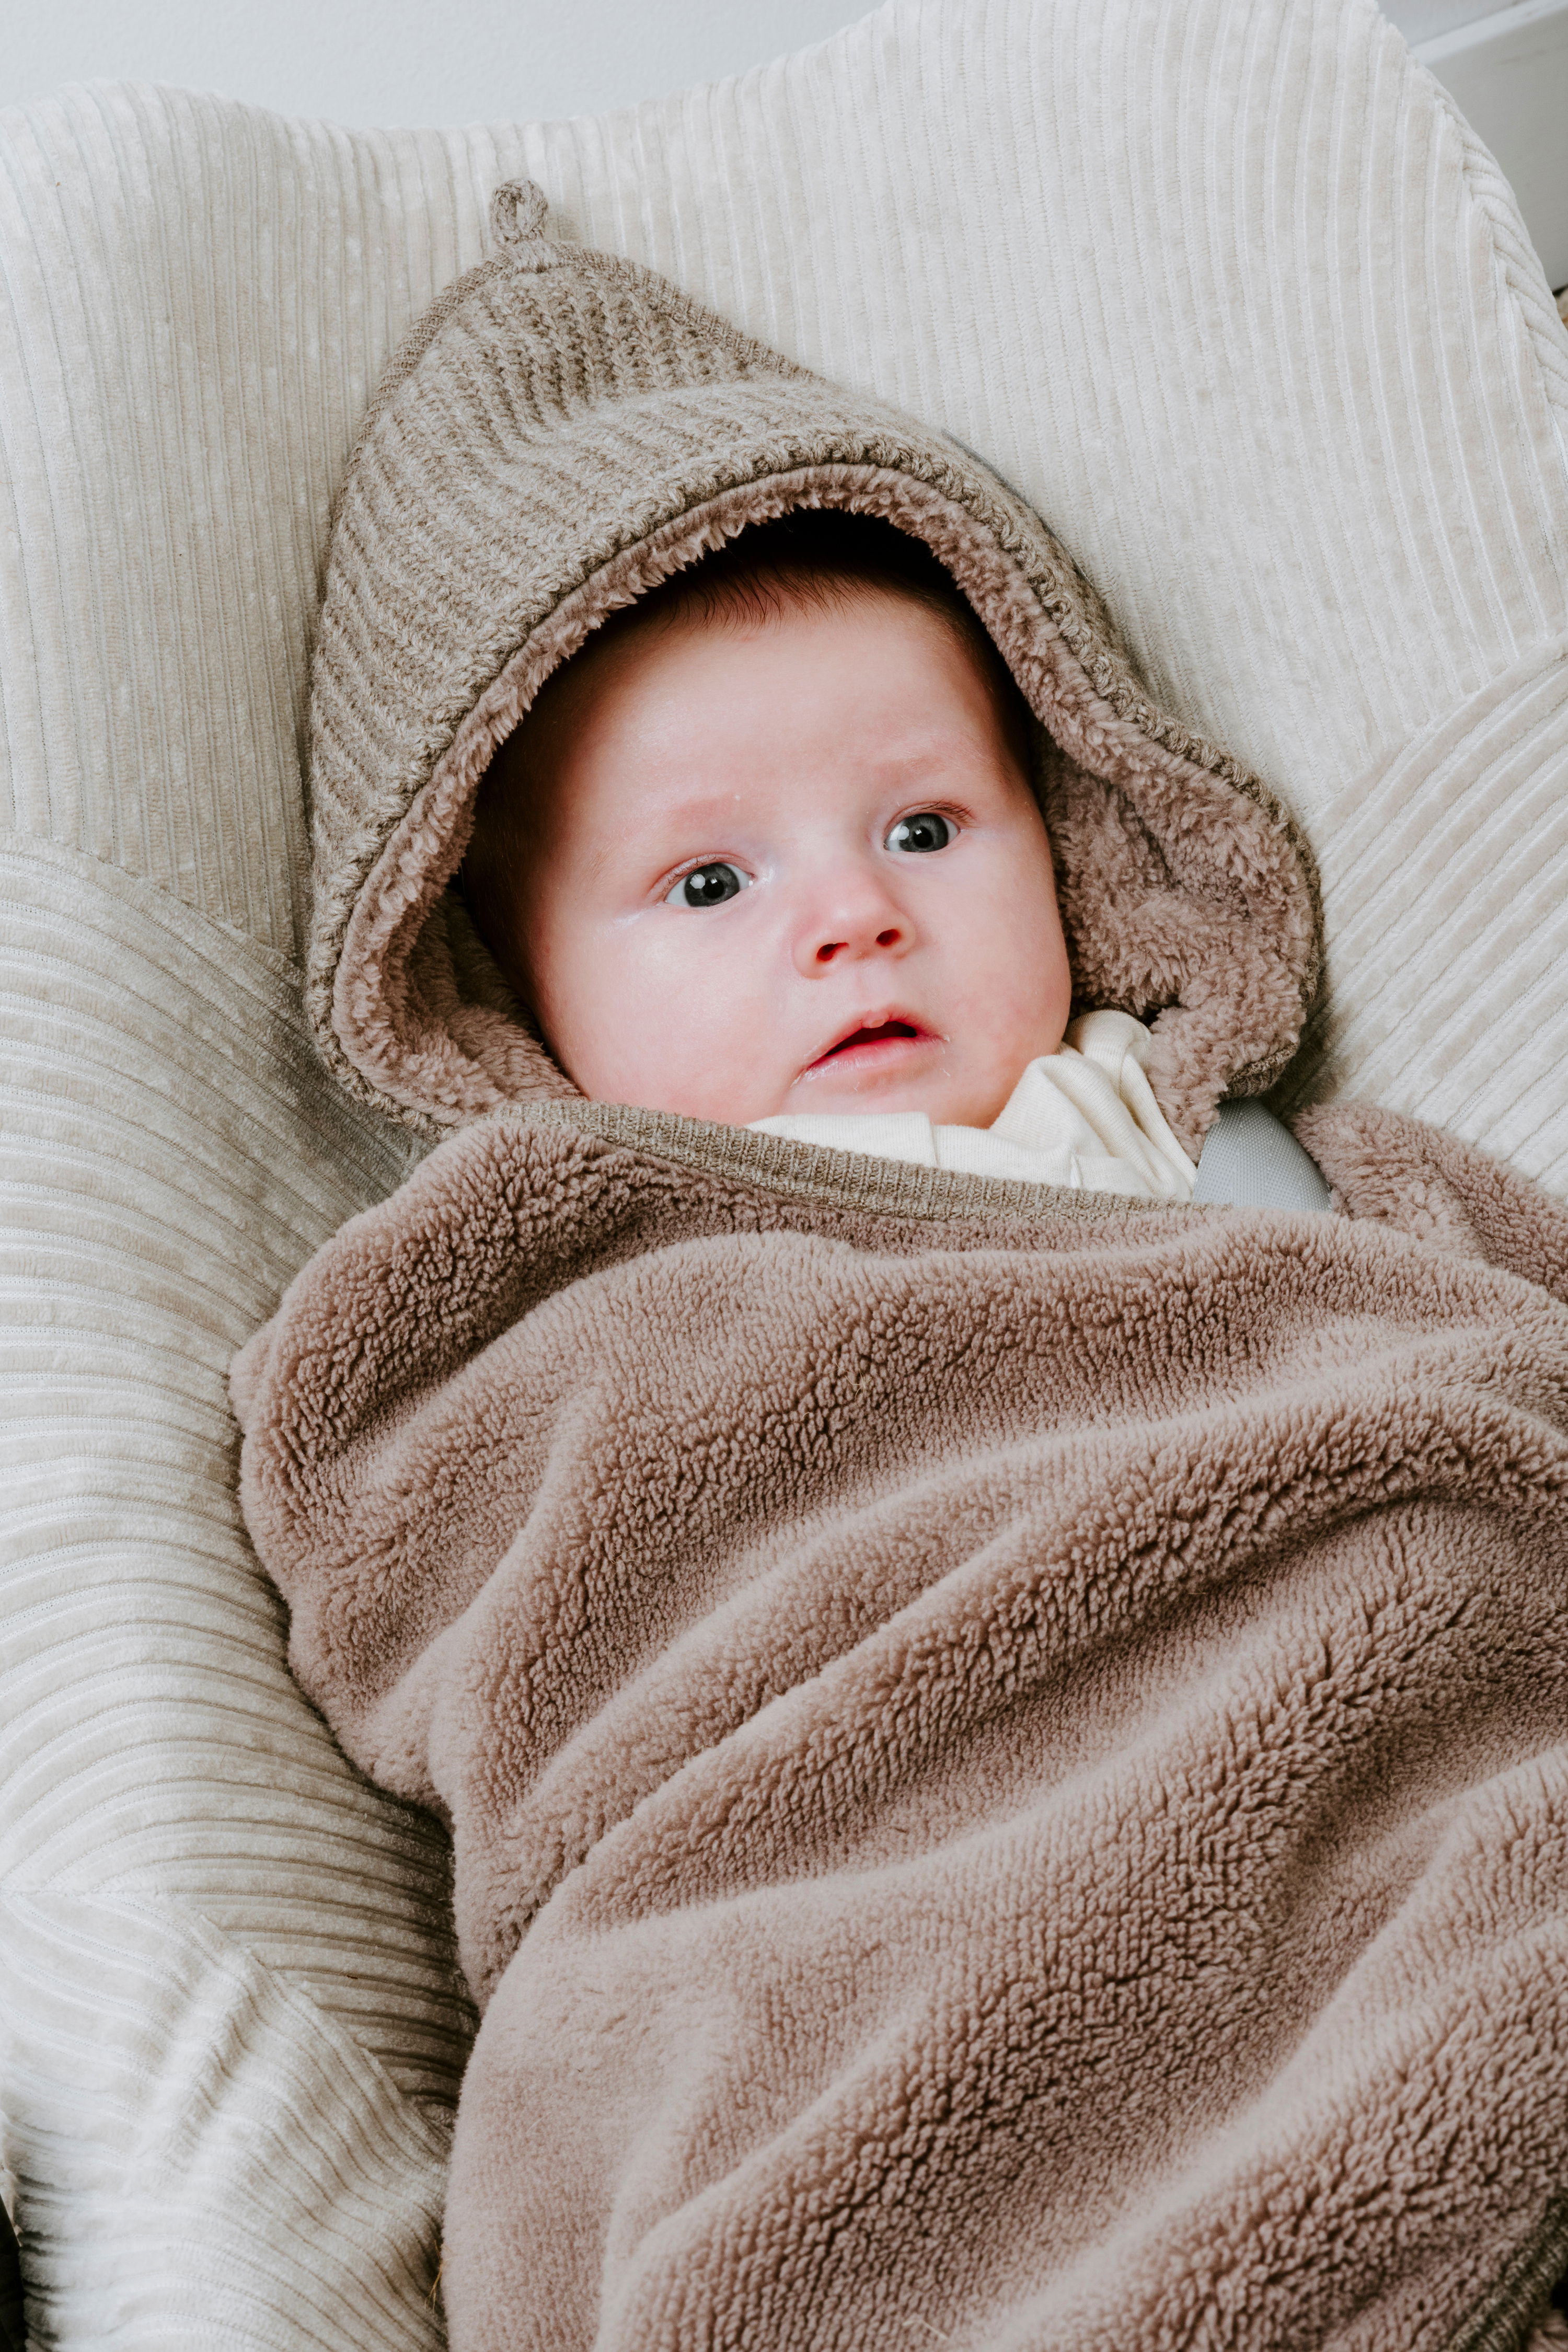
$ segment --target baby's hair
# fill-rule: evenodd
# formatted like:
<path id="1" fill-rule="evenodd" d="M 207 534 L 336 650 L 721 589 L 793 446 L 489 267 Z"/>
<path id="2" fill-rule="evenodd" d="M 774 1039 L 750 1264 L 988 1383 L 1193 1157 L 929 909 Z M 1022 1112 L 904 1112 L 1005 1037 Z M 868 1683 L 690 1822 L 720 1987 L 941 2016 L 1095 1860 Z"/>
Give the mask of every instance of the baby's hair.
<path id="1" fill-rule="evenodd" d="M 751 525 L 699 561 L 674 574 L 642 600 L 638 611 L 677 614 L 695 606 L 708 617 L 743 625 L 775 618 L 787 601 L 829 609 L 857 586 L 880 587 L 904 593 L 984 635 L 980 623 L 951 575 L 924 542 L 877 517 L 841 509 L 796 509 L 764 523 Z"/>

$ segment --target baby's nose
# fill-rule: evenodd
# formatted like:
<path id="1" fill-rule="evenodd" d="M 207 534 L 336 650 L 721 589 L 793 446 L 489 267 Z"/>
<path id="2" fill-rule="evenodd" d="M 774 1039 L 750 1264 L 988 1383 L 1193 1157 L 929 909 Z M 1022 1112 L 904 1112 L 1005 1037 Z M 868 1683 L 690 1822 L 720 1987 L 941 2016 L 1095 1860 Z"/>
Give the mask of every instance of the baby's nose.
<path id="1" fill-rule="evenodd" d="M 807 977 L 837 963 L 907 951 L 913 940 L 906 912 L 878 875 L 840 871 L 816 898 L 815 908 L 803 908 L 795 950 L 799 969 Z"/>
<path id="2" fill-rule="evenodd" d="M 827 964 L 855 945 L 853 939 L 823 940 L 816 948 L 816 961 L 819 964 Z M 888 950 L 901 944 L 904 935 L 901 926 L 891 925 L 875 933 L 874 944 L 878 948 Z"/>

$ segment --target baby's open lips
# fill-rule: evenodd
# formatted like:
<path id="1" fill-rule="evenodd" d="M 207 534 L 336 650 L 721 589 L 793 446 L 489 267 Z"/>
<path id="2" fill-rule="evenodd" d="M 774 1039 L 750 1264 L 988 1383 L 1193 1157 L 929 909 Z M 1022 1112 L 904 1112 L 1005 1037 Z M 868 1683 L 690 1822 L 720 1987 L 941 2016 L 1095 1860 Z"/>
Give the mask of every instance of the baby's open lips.
<path id="1" fill-rule="evenodd" d="M 918 1021 L 899 1013 L 881 1016 L 872 1022 L 859 1021 L 846 1030 L 819 1057 L 808 1066 L 809 1070 L 817 1071 L 848 1059 L 863 1066 L 912 1044 L 937 1042 L 932 1033 Z"/>

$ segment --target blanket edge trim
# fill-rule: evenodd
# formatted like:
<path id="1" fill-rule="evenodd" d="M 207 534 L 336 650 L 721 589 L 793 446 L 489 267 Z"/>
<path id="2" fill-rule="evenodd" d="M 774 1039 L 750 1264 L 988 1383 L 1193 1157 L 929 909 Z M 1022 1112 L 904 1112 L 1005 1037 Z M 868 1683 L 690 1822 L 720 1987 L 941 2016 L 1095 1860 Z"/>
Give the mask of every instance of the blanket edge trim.
<path id="1" fill-rule="evenodd" d="M 1172 1206 L 1120 1194 L 1074 1190 L 897 1161 L 638 1107 L 570 1099 L 500 1106 L 476 1123 L 573 1129 L 600 1140 L 779 1193 L 868 1212 L 937 1221 L 1009 1214 L 1098 1223 L 1110 1217 L 1172 1213 Z M 1192 1213 L 1206 1216 L 1219 1212 L 1199 1206 Z"/>

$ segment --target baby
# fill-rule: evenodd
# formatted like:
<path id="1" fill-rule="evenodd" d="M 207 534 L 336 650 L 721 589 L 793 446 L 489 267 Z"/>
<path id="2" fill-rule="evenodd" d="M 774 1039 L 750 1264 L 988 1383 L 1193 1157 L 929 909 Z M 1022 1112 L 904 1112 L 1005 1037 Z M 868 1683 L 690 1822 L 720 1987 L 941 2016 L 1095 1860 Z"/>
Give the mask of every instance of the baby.
<path id="1" fill-rule="evenodd" d="M 548 684 L 485 778 L 461 882 L 479 927 L 564 1070 L 587 1096 L 938 1164 L 1164 1199 L 1190 1198 L 1195 1171 L 1163 1118 L 1138 1062 L 1145 1035 L 1126 1015 L 1091 1016 L 1062 1052 L 1073 990 L 1045 826 L 1032 782 L 1032 719 L 1017 686 L 952 579 L 921 544 L 877 520 L 828 510 L 798 513 L 746 532 L 614 620 Z"/>
<path id="2" fill-rule="evenodd" d="M 810 375 L 630 264 L 548 239 L 536 191 L 499 205 L 500 247 L 415 329 L 365 419 L 337 514 L 311 679 L 311 1018 L 325 1061 L 357 1097 L 438 1142 L 398 1190 L 326 1243 L 234 1367 L 247 1524 L 290 1612 L 290 1664 L 346 1749 L 379 1783 L 449 1823 L 461 1964 L 484 2013 L 458 2112 L 442 2272 L 453 2352 L 889 2352 L 912 2344 L 1161 2352 L 1172 2346 L 1513 2344 L 1561 2265 L 1568 1990 L 1560 1926 L 1567 1757 L 1568 1219 L 1524 1183 L 1450 1139 L 1359 1105 L 1312 1115 L 1342 1215 L 1194 1209 L 1194 1160 L 1294 1054 L 1321 965 L 1311 858 L 1265 785 L 1144 689 L 1088 583 L 1024 501 L 943 436 Z"/>

